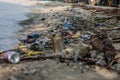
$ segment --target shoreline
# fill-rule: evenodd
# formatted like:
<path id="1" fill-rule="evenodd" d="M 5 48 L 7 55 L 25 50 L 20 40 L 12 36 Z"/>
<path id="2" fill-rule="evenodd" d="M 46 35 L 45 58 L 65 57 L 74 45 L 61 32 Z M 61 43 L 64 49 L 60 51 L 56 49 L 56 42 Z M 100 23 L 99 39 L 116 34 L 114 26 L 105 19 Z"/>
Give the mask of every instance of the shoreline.
<path id="1" fill-rule="evenodd" d="M 0 41 L 1 39 L 0 43 L 1 47 L 0 45 L 0 50 L 6 50 L 11 49 L 13 48 L 16 43 L 17 45 L 18 40 L 16 39 L 18 39 L 17 32 L 23 28 L 19 26 L 21 25 L 16 24 L 18 23 L 16 22 L 20 20 L 26 19 L 26 16 L 25 16 L 28 11 L 30 11 L 27 9 L 29 8 L 18 4 L 15 4 L 3 1 L 0 1 L 0 11 L 1 9 L 0 14 L 0 33 L 1 31 L 0 36 Z"/>
<path id="2" fill-rule="evenodd" d="M 109 72 L 101 74 L 102 72 L 103 71 L 99 72 L 102 69 L 97 68 L 99 71 L 97 72 L 90 70 L 89 71 L 89 66 L 85 65 L 83 67 L 83 65 L 70 62 L 71 63 L 62 63 L 57 61 L 59 60 L 51 60 L 47 59 L 45 60 L 31 61 L 25 62 L 21 62 L 18 64 L 2 64 L 0 67 L 0 69 L 2 69 L 1 73 L 0 78 L 4 80 L 8 80 L 9 77 L 9 80 L 28 80 L 28 79 L 32 80 L 36 79 L 37 80 L 59 80 L 80 80 L 78 79 L 84 80 L 88 79 L 92 80 L 95 79 L 108 80 L 106 79 L 112 80 L 116 78 L 117 78 L 117 74 L 116 74 Z M 79 7 L 74 8 L 73 9 L 72 4 L 66 3 L 57 3 L 57 2 L 46 4 L 48 3 L 42 2 L 41 3 L 37 3 L 37 5 L 32 6 L 31 13 L 28 13 L 28 15 L 26 15 L 30 17 L 27 20 L 28 25 L 25 25 L 24 28 L 21 33 L 20 36 L 25 36 L 28 34 L 35 32 L 43 33 L 46 30 L 54 30 L 57 28 L 63 27 L 66 22 L 67 18 L 69 20 L 68 23 L 73 23 L 71 24 L 75 27 L 77 27 L 81 29 L 78 31 L 86 30 L 95 26 L 93 25 L 94 21 L 93 21 L 95 16 L 93 15 L 96 15 L 95 10 L 84 10 L 83 8 Z M 100 14 L 96 16 L 104 18 L 108 17 L 108 15 L 103 14 L 100 13 Z M 104 24 L 111 26 L 109 27 L 113 27 L 114 24 L 109 24 L 110 21 L 109 21 Z M 45 54 L 47 53 L 51 53 L 46 50 L 45 49 Z M 29 23 L 29 19 L 32 19 Z M 42 35 L 44 36 L 42 37 L 48 37 L 46 36 Z M 74 42 L 73 45 L 76 45 Z M 20 1 L 24 1 L 26 0 L 22 0 Z M 45 35 L 49 35 L 49 32 L 48 34 Z M 101 25 L 100 27 L 102 27 Z"/>
<path id="3" fill-rule="evenodd" d="M 0 1 L 0 2 L 4 2 L 16 4 L 26 6 L 31 6 L 37 3 L 39 1 L 26 0 L 3 0 L 5 1 L 1 0 Z"/>

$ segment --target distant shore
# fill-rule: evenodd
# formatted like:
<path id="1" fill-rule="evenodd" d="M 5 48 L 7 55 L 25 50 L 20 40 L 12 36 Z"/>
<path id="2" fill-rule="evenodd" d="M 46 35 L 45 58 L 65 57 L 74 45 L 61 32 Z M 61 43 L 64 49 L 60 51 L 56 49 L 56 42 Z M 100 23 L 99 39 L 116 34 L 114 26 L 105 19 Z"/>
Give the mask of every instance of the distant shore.
<path id="1" fill-rule="evenodd" d="M 37 1 L 37 0 L 36 1 L 34 0 L 35 1 L 29 0 L 0 0 L 0 2 L 6 2 L 10 3 L 19 4 L 25 6 L 30 6 L 38 2 Z"/>

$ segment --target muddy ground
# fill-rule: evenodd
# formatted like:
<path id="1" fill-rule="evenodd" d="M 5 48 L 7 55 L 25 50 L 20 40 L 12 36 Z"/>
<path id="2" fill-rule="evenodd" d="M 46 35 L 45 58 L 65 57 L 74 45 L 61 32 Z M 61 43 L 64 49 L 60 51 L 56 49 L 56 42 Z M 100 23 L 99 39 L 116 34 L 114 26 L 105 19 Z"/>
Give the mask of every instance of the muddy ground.
<path id="1" fill-rule="evenodd" d="M 0 74 L 0 80 L 119 80 L 119 77 L 120 75 L 115 72 L 111 71 L 97 67 L 94 69 L 90 69 L 88 65 L 77 64 L 72 62 L 68 63 L 62 63 L 58 61 L 60 60 L 52 60 L 46 59 L 48 60 L 29 61 L 24 61 L 17 64 L 1 64 L 0 69 L 1 69 Z M 105 14 L 103 11 L 99 12 L 95 10 L 86 10 L 79 6 L 84 5 L 82 4 L 78 4 L 81 5 L 76 7 L 70 6 L 73 4 L 63 3 L 54 2 L 52 3 L 40 3 L 40 2 L 33 6 L 33 7 L 30 14 L 28 14 L 29 19 L 21 22 L 20 24 L 24 26 L 25 29 L 21 31 L 20 32 L 19 34 L 23 36 L 33 32 L 38 32 L 42 33 L 46 30 L 50 30 L 48 29 L 59 27 L 63 25 L 65 20 L 65 18 L 70 18 L 71 23 L 72 22 L 77 22 L 73 24 L 75 25 L 73 26 L 78 26 L 80 27 L 80 31 L 93 30 L 94 28 L 94 22 L 98 23 L 97 22 L 96 18 L 99 17 L 103 18 L 105 17 L 114 16 L 110 14 Z M 104 28 L 104 26 L 110 27 L 119 26 L 120 28 L 120 21 L 117 21 L 116 17 L 111 19 L 103 22 L 101 20 L 101 27 Z M 114 44 L 118 50 L 120 48 L 119 44 Z M 114 35 L 119 36 L 119 34 L 113 34 L 114 32 L 110 34 Z"/>

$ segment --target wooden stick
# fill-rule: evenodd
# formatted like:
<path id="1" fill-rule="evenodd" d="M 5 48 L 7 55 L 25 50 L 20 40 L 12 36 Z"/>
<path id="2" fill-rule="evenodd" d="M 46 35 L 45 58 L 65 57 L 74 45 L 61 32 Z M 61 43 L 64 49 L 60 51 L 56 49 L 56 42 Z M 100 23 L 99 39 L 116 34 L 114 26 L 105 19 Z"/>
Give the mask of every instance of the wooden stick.
<path id="1" fill-rule="evenodd" d="M 112 43 L 120 43 L 120 40 L 112 40 Z"/>
<path id="2" fill-rule="evenodd" d="M 34 60 L 46 59 L 50 59 L 61 58 L 59 57 L 61 56 L 57 55 L 52 56 L 54 55 L 50 56 L 45 56 L 31 57 L 27 57 L 23 59 L 20 60 L 23 61 L 28 61 L 31 60 L 29 61 Z M 111 71 L 118 72 L 116 73 L 120 74 L 120 71 L 118 71 L 114 69 L 110 68 L 110 66 L 108 67 L 109 66 L 105 66 L 97 65 L 100 67 Z M 93 60 L 88 58 L 81 58 L 78 60 L 87 62 L 91 62 L 95 63 L 96 61 L 97 60 Z M 64 58 L 62 59 L 69 60 L 73 60 L 73 58 Z M 92 66 L 91 69 L 93 68 Z M 95 66 L 95 65 L 94 64 L 94 66 Z"/>
<path id="3" fill-rule="evenodd" d="M 9 50 L 8 50 L 0 52 L 0 54 L 5 53 L 9 51 L 14 51 L 18 49 L 11 49 Z"/>
<path id="4" fill-rule="evenodd" d="M 107 31 L 116 30 L 120 30 L 120 27 L 116 27 L 112 28 L 102 29 L 99 30 Z"/>
<path id="5" fill-rule="evenodd" d="M 28 60 L 34 60 L 47 59 L 53 59 L 57 58 L 61 59 L 59 58 L 66 60 L 75 60 L 71 57 L 67 58 L 68 57 L 60 57 L 60 55 L 51 55 L 49 56 L 41 56 L 33 57 L 35 56 L 28 57 L 21 59 L 21 61 Z M 91 62 L 95 63 L 97 61 L 92 59 L 86 58 L 79 58 L 79 61 Z"/>
<path id="6" fill-rule="evenodd" d="M 120 37 L 116 37 L 111 40 L 115 40 L 120 39 Z"/>

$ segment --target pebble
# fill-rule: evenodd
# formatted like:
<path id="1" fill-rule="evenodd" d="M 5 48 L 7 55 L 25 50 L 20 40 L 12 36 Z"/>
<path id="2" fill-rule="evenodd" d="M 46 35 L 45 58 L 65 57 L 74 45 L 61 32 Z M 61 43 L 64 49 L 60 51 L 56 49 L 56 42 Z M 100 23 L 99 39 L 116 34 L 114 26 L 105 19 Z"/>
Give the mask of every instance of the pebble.
<path id="1" fill-rule="evenodd" d="M 48 71 L 46 70 L 42 70 L 41 73 L 42 75 L 47 76 L 48 76 Z"/>
<path id="2" fill-rule="evenodd" d="M 35 69 L 30 69 L 32 70 L 28 70 L 24 71 L 25 76 L 26 75 L 28 75 L 32 74 L 33 75 L 37 73 L 37 70 Z"/>
<path id="3" fill-rule="evenodd" d="M 16 71 L 17 70 L 19 69 L 16 67 L 12 67 L 12 69 Z"/>

